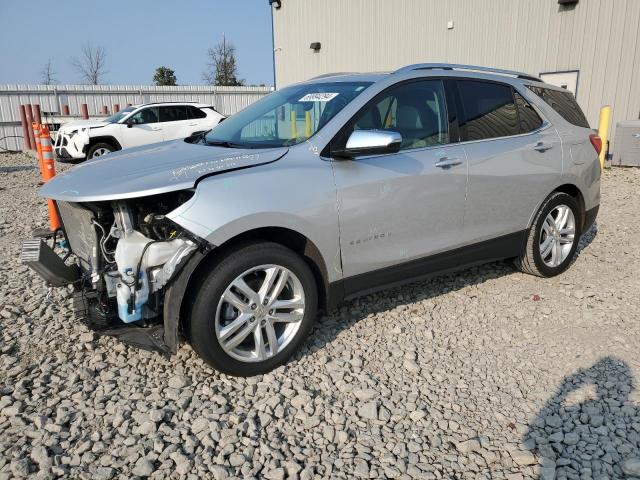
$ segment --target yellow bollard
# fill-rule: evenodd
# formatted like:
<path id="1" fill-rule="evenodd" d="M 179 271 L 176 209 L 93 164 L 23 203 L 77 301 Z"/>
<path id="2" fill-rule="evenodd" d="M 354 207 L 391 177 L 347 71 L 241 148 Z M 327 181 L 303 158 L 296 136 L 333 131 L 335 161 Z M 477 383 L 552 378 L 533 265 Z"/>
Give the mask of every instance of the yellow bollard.
<path id="1" fill-rule="evenodd" d="M 297 118 L 296 111 L 292 109 L 291 114 L 291 137 L 292 139 L 296 139 L 298 135 L 297 134 Z"/>
<path id="2" fill-rule="evenodd" d="M 607 105 L 601 108 L 599 121 L 598 134 L 602 142 L 602 148 L 599 157 L 600 165 L 603 170 L 605 165 L 605 160 L 607 149 L 608 140 L 609 132 L 609 125 L 611 117 L 611 106 Z"/>
<path id="3" fill-rule="evenodd" d="M 311 135 L 311 112 L 306 110 L 305 115 L 305 135 L 308 139 Z"/>

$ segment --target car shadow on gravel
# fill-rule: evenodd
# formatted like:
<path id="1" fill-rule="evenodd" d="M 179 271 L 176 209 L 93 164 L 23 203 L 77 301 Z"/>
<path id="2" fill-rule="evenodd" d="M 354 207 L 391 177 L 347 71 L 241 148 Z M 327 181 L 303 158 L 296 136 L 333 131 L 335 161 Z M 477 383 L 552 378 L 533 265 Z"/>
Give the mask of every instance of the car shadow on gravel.
<path id="1" fill-rule="evenodd" d="M 35 170 L 37 166 L 33 165 L 18 165 L 14 166 L 0 166 L 0 173 L 11 173 L 24 171 Z"/>
<path id="2" fill-rule="evenodd" d="M 444 294 L 513 274 L 518 272 L 510 259 L 468 268 L 448 274 L 437 275 L 428 279 L 410 283 L 404 286 L 394 287 L 348 301 L 319 318 L 314 330 L 310 335 L 302 349 L 297 355 L 301 357 L 332 342 L 342 331 L 350 328 L 368 315 L 382 312 L 428 299 L 435 299 Z M 594 223 L 589 230 L 582 235 L 572 264 L 579 258 L 581 252 L 593 242 L 598 234 L 597 223 Z"/>
<path id="3" fill-rule="evenodd" d="M 580 252 L 590 245 L 594 241 L 597 236 L 598 232 L 598 227 L 597 222 L 593 222 L 595 223 L 585 232 L 581 235 L 580 241 L 576 250 L 577 255 L 574 259 L 574 263 L 579 256 Z"/>
<path id="4" fill-rule="evenodd" d="M 635 387 L 630 367 L 623 361 L 613 357 L 604 357 L 588 369 L 581 369 L 564 379 L 555 393 L 533 420 L 522 439 L 523 446 L 536 455 L 540 466 L 540 479 L 585 478 L 606 479 L 640 477 L 640 406 L 628 398 Z"/>

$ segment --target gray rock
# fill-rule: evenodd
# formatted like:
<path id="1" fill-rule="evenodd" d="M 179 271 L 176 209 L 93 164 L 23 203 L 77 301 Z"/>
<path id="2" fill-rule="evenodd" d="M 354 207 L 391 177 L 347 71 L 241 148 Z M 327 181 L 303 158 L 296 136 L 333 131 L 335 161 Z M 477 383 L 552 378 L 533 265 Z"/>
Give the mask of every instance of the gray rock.
<path id="1" fill-rule="evenodd" d="M 472 452 L 477 452 L 481 449 L 481 445 L 479 441 L 475 439 L 470 439 L 456 444 L 456 447 L 459 452 L 466 454 Z"/>
<path id="2" fill-rule="evenodd" d="M 148 477 L 153 473 L 155 469 L 153 463 L 144 457 L 140 457 L 136 463 L 132 471 L 133 474 L 142 477 Z"/>
<path id="3" fill-rule="evenodd" d="M 377 405 L 376 401 L 371 401 L 360 405 L 358 409 L 358 414 L 361 418 L 369 420 L 377 420 Z"/>
<path id="4" fill-rule="evenodd" d="M 29 465 L 27 459 L 22 459 L 20 460 L 16 460 L 12 461 L 10 465 L 10 469 L 12 473 L 15 477 L 21 478 L 29 476 Z"/>
<path id="5" fill-rule="evenodd" d="M 168 384 L 169 387 L 177 389 L 181 389 L 191 384 L 191 379 L 183 375 L 174 375 L 169 379 Z"/>
<path id="6" fill-rule="evenodd" d="M 285 469 L 283 468 L 277 468 L 271 470 L 264 474 L 264 478 L 268 480 L 284 480 L 285 478 Z"/>
<path id="7" fill-rule="evenodd" d="M 573 432 L 567 432 L 569 433 L 565 433 L 564 437 L 563 442 L 568 445 L 575 445 L 579 442 L 580 438 L 580 437 L 577 433 Z"/>
<path id="8" fill-rule="evenodd" d="M 629 457 L 624 460 L 621 465 L 621 468 L 624 474 L 630 477 L 640 477 L 640 457 Z"/>
<path id="9" fill-rule="evenodd" d="M 514 450 L 510 452 L 511 457 L 516 464 L 520 466 L 524 466 L 533 465 L 537 463 L 535 456 L 529 451 L 525 450 Z"/>

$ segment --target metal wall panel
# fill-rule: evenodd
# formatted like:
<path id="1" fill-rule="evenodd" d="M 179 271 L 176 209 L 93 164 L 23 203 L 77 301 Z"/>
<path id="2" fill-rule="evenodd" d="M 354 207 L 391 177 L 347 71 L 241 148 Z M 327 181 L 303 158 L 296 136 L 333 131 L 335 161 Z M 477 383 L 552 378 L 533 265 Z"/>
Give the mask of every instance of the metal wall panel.
<path id="1" fill-rule="evenodd" d="M 7 149 L 22 149 L 22 139 L 5 137 L 21 134 L 19 108 L 20 104 L 40 104 L 42 112 L 61 113 L 64 105 L 69 105 L 71 115 L 80 115 L 82 103 L 87 103 L 90 116 L 101 115 L 103 105 L 108 106 L 108 111 L 112 114 L 113 104 L 119 104 L 122 109 L 129 103 L 133 104 L 166 101 L 193 101 L 211 104 L 224 115 L 231 115 L 271 92 L 271 87 L 229 87 L 207 86 L 181 86 L 169 87 L 134 85 L 25 85 L 12 84 L 8 85 L 0 85 L 0 147 Z"/>
<path id="2" fill-rule="evenodd" d="M 277 88 L 324 73 L 347 71 L 389 71 L 410 63 L 435 62 L 464 63 L 511 69 L 533 73 L 580 70 L 577 98 L 592 127 L 597 127 L 600 107 L 609 103 L 613 108 L 611 139 L 615 134 L 615 126 L 620 120 L 640 118 L 640 0 L 582 0 L 575 6 L 562 6 L 555 0 L 324 0 L 318 3 L 299 0 L 285 0 L 280 9 L 274 9 L 274 25 Z M 309 48 L 310 42 L 321 42 L 323 48 L 317 53 Z M 447 29 L 448 21 L 454 21 L 454 29 Z"/>

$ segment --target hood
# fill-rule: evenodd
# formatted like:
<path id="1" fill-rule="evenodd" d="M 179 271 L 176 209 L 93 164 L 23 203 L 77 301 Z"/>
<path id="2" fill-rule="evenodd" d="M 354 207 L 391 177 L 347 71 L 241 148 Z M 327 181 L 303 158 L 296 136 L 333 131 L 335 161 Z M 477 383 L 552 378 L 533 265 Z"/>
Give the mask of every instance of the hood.
<path id="1" fill-rule="evenodd" d="M 71 131 L 76 130 L 80 128 L 96 128 L 103 127 L 110 124 L 104 121 L 95 119 L 94 120 L 88 119 L 90 120 L 78 120 L 70 122 L 64 123 L 59 130 L 64 131 Z"/>
<path id="2" fill-rule="evenodd" d="M 49 180 L 38 192 L 41 197 L 72 202 L 85 202 L 106 201 L 146 196 L 192 188 L 200 178 L 227 171 L 265 164 L 278 160 L 287 153 L 288 148 L 248 149 L 228 148 L 187 143 L 183 139 L 128 149 L 112 153 L 80 164 Z"/>

